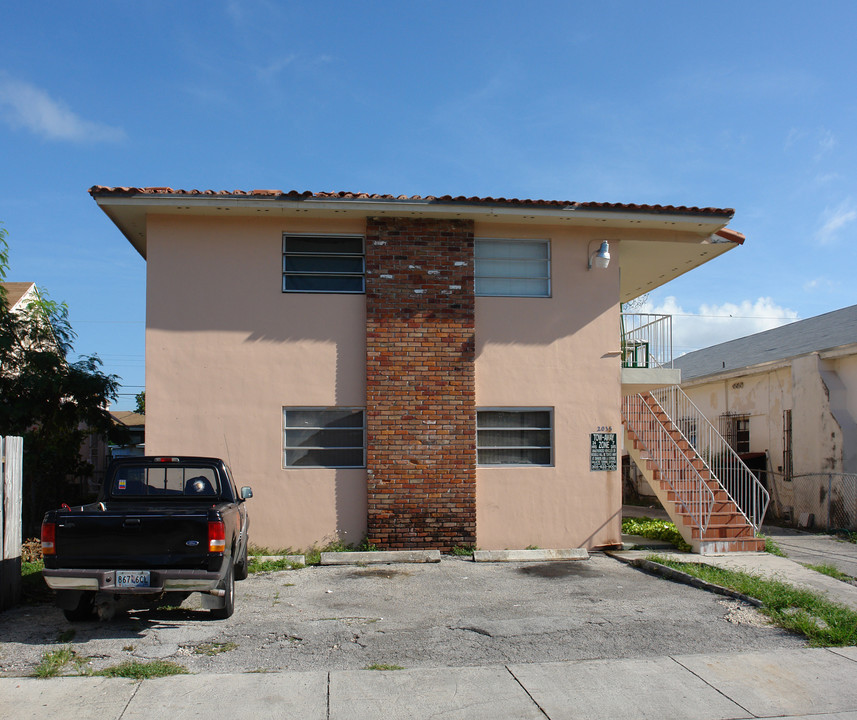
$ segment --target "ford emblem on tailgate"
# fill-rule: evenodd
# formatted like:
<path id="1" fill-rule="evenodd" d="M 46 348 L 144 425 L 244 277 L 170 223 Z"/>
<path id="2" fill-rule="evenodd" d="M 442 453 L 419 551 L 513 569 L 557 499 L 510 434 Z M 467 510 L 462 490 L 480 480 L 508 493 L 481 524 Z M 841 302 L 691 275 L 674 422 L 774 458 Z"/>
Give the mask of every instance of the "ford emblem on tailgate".
<path id="1" fill-rule="evenodd" d="M 187 541 L 186 542 L 186 546 L 193 547 L 197 546 L 200 542 L 196 540 L 189 540 Z"/>

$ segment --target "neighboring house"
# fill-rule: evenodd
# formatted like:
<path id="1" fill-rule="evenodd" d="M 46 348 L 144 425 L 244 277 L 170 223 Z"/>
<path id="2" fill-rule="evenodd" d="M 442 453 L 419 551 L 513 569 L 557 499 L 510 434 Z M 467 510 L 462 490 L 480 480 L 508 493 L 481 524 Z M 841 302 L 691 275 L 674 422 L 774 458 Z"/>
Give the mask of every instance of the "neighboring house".
<path id="1" fill-rule="evenodd" d="M 812 514 L 817 525 L 828 523 L 832 526 L 857 528 L 857 305 L 686 354 L 674 361 L 682 372 L 682 388 L 752 469 L 758 473 L 771 491 L 774 512 L 797 522 L 802 514 Z"/>
<path id="2" fill-rule="evenodd" d="M 5 282 L 1 284 L 6 290 L 7 295 L 6 300 L 8 308 L 14 312 L 25 307 L 29 301 L 36 300 L 37 291 L 35 283 L 31 282 Z"/>
<path id="3" fill-rule="evenodd" d="M 111 411 L 112 416 L 117 424 L 125 426 L 129 432 L 129 439 L 127 444 L 110 446 L 109 453 L 111 458 L 134 456 L 143 456 L 145 452 L 145 415 L 132 411 Z"/>
<path id="4" fill-rule="evenodd" d="M 738 246 L 744 236 L 724 228 L 734 213 L 728 209 L 480 198 L 406 197 L 340 193 L 225 192 L 93 187 L 89 193 L 147 262 L 146 363 L 146 454 L 216 455 L 228 460 L 239 484 L 254 486 L 252 535 L 258 545 L 301 548 L 336 538 L 356 544 L 365 537 L 380 548 L 439 548 L 604 547 L 621 542 L 621 481 L 617 450 L 622 395 L 679 381 L 668 356 L 649 363 L 659 351 L 645 333 L 669 323 L 653 318 L 620 338 L 620 305 Z"/>

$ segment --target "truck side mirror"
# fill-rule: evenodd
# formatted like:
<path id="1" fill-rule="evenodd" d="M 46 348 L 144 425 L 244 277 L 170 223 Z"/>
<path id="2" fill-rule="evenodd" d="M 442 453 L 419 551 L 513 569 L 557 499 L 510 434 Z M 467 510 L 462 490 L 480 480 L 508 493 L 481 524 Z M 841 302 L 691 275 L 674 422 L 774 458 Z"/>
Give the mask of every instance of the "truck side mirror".
<path id="1" fill-rule="evenodd" d="M 253 492 L 251 487 L 247 486 L 243 486 L 240 492 L 242 500 L 249 499 L 253 497 Z"/>

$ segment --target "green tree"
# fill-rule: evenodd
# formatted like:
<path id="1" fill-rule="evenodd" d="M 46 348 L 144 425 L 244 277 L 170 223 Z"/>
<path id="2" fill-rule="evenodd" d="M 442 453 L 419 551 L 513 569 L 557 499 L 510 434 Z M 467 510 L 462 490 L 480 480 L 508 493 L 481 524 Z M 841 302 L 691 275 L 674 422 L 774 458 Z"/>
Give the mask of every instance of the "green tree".
<path id="1" fill-rule="evenodd" d="M 135 399 L 136 403 L 135 412 L 145 416 L 145 390 L 135 395 Z"/>
<path id="2" fill-rule="evenodd" d="M 98 356 L 85 356 L 72 363 L 68 360 L 76 336 L 69 321 L 67 304 L 52 301 L 44 290 L 37 291 L 34 299 L 14 312 L 8 306 L 6 289 L 0 284 L 0 435 L 19 435 L 24 437 L 23 486 L 23 519 L 25 536 L 36 534 L 44 511 L 66 502 L 72 505 L 85 499 L 74 478 L 90 476 L 94 468 L 80 456 L 80 448 L 87 435 L 94 433 L 115 440 L 121 440 L 107 408 L 109 401 L 115 400 L 118 387 L 118 377 L 102 373 Z M 0 281 L 5 280 L 9 264 L 9 254 L 5 228 L 0 227 Z"/>

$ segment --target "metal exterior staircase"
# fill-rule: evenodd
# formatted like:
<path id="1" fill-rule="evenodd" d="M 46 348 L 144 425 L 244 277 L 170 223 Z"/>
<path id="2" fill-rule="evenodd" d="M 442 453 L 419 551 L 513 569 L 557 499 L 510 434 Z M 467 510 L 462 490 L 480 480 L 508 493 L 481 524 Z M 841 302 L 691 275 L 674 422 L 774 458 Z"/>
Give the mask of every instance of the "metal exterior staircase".
<path id="1" fill-rule="evenodd" d="M 768 492 L 681 389 L 676 386 L 623 397 L 622 415 L 625 432 L 626 449 L 653 489 L 679 531 L 695 552 L 703 554 L 739 551 L 759 551 L 764 549 L 764 540 L 756 537 L 768 504 Z"/>

